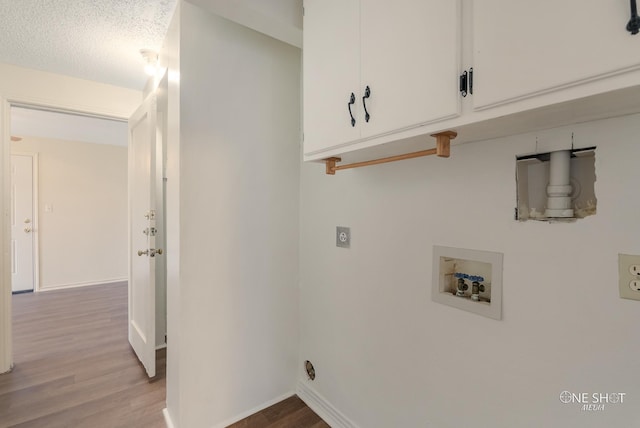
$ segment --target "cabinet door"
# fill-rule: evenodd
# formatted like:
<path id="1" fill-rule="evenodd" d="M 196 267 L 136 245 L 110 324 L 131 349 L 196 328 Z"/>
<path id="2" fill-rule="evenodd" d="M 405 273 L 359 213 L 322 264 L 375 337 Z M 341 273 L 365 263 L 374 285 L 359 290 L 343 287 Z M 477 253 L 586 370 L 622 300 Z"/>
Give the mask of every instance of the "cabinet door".
<path id="1" fill-rule="evenodd" d="M 370 87 L 371 95 L 366 101 L 367 110 L 371 116 L 369 122 L 362 122 L 361 137 L 383 134 L 455 116 L 459 113 L 459 97 L 457 89 L 459 70 L 460 48 L 460 6 L 458 0 L 397 0 L 393 1 L 361 0 L 361 85 L 358 93 L 361 102 L 366 86 Z"/>
<path id="2" fill-rule="evenodd" d="M 360 97 L 355 96 L 355 104 L 350 106 L 357 123 L 352 127 L 348 106 L 350 95 L 353 91 L 357 95 L 359 88 L 360 60 L 359 49 L 360 37 L 359 0 L 304 0 L 303 63 L 304 123 L 304 151 L 307 155 L 358 139 L 360 118 L 358 114 L 361 103 Z"/>
<path id="3" fill-rule="evenodd" d="M 474 68 L 474 108 L 481 109 L 546 93 L 638 68 L 640 64 L 640 36 L 631 36 L 625 28 L 630 16 L 629 1 L 541 0 L 475 0 L 473 8 Z"/>

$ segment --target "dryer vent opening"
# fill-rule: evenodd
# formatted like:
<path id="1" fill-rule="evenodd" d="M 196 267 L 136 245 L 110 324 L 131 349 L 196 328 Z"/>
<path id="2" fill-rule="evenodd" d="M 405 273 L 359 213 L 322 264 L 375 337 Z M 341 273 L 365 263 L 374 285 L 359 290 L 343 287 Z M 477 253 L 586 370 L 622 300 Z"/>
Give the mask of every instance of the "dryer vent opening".
<path id="1" fill-rule="evenodd" d="M 314 380 L 316 376 L 315 371 L 315 369 L 312 363 L 308 360 L 306 360 L 305 363 L 305 369 L 309 379 L 313 381 Z"/>

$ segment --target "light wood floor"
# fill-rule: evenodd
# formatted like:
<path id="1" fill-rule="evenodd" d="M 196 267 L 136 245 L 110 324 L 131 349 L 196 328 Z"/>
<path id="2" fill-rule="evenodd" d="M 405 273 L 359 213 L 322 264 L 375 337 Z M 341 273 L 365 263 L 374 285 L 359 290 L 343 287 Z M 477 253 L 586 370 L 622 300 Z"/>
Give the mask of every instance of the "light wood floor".
<path id="1" fill-rule="evenodd" d="M 0 376 L 0 428 L 16 427 L 77 428 L 87 427 L 96 428 L 166 428 L 161 411 L 165 406 L 165 351 L 158 351 L 157 369 L 158 377 L 150 382 L 127 341 L 127 285 L 122 283 L 39 293 L 18 294 L 13 296 L 14 371 Z M 299 397 L 294 396 L 230 426 L 234 428 L 329 428 Z"/>
<path id="2" fill-rule="evenodd" d="M 164 428 L 165 424 L 161 411 L 165 406 L 165 364 L 164 352 L 159 354 L 157 379 L 150 382 L 129 345 L 127 337 L 127 283 L 122 283 L 39 293 L 19 294 L 12 297 L 13 309 L 14 371 L 0 376 L 0 427 L 109 427 Z"/>

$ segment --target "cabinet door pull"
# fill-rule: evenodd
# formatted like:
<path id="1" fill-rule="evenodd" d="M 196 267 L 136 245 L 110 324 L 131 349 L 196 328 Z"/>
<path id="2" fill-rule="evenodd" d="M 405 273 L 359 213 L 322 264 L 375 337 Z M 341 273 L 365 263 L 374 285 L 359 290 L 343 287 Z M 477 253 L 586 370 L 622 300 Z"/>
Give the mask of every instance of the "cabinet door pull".
<path id="1" fill-rule="evenodd" d="M 633 35 L 638 34 L 640 27 L 640 17 L 638 16 L 636 0 L 630 0 L 631 18 L 627 25 L 626 29 Z"/>
<path id="2" fill-rule="evenodd" d="M 351 107 L 355 102 L 355 95 L 352 91 L 349 101 L 348 106 L 349 113 L 351 118 L 351 126 L 354 127 L 356 123 L 356 121 L 352 113 Z"/>
<path id="3" fill-rule="evenodd" d="M 368 122 L 369 122 L 370 118 L 370 115 L 367 110 L 366 103 L 366 99 L 370 97 L 371 93 L 370 88 L 368 85 L 365 89 L 365 93 L 362 99 L 363 101 L 363 105 L 365 113 L 365 121 Z"/>
<path id="4" fill-rule="evenodd" d="M 460 75 L 459 80 L 459 90 L 463 98 L 467 96 L 468 82 L 468 74 L 466 70 Z"/>

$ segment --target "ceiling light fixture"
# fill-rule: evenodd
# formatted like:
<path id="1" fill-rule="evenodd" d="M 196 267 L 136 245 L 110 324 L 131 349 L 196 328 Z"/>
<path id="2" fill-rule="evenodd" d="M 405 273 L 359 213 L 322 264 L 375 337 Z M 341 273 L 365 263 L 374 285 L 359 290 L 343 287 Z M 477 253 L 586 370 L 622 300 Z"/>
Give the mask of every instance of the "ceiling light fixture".
<path id="1" fill-rule="evenodd" d="M 145 62 L 144 70 L 147 75 L 151 76 L 155 76 L 157 72 L 158 60 L 158 53 L 152 50 L 148 49 L 142 49 L 139 51 Z"/>

